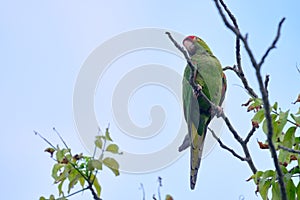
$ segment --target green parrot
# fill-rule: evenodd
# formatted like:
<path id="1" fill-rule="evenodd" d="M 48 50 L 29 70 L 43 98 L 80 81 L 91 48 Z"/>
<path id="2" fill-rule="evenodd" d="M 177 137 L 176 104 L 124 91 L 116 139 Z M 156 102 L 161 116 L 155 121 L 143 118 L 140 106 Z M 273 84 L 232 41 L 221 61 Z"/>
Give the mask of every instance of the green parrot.
<path id="1" fill-rule="evenodd" d="M 194 36 L 188 36 L 183 41 L 184 46 L 188 52 L 192 62 L 196 69 L 193 75 L 194 81 L 211 102 L 212 102 L 218 107 L 217 111 L 211 109 L 211 106 L 200 96 L 193 89 L 189 83 L 190 75 L 190 67 L 187 65 L 184 71 L 184 76 L 182 84 L 183 105 L 184 115 L 188 128 L 188 133 L 178 151 L 182 151 L 190 146 L 190 186 L 192 190 L 195 188 L 198 170 L 200 165 L 207 129 L 210 122 L 215 115 L 222 112 L 221 105 L 224 99 L 227 85 L 226 84 L 226 77 L 218 60 L 213 54 L 210 49 L 204 41 L 198 37 Z"/>

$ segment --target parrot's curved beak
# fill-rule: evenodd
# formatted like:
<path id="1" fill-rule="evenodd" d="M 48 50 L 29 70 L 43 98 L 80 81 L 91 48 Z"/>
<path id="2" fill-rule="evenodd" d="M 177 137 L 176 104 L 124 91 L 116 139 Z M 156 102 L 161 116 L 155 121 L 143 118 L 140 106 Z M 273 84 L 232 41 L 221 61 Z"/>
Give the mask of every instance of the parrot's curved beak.
<path id="1" fill-rule="evenodd" d="M 194 55 L 196 52 L 196 47 L 192 41 L 188 39 L 185 39 L 183 42 L 184 47 L 186 48 L 190 56 Z"/>

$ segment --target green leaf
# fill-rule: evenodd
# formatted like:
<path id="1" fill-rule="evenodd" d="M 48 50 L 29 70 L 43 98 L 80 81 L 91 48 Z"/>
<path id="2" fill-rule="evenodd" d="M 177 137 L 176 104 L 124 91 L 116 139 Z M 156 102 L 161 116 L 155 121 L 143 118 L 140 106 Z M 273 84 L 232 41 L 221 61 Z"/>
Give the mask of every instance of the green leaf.
<path id="1" fill-rule="evenodd" d="M 85 180 L 83 176 L 82 175 L 79 179 L 80 184 L 82 187 L 83 188 L 84 188 Z"/>
<path id="2" fill-rule="evenodd" d="M 281 196 L 279 184 L 278 182 L 274 182 L 272 185 L 272 200 L 281 200 Z"/>
<path id="3" fill-rule="evenodd" d="M 102 139 L 100 137 L 96 137 L 95 143 L 96 147 L 99 147 L 97 148 L 102 149 L 103 145 Z"/>
<path id="4" fill-rule="evenodd" d="M 292 168 L 292 170 L 290 170 L 291 177 L 292 176 L 296 174 L 300 174 L 300 170 L 299 166 Z"/>
<path id="5" fill-rule="evenodd" d="M 55 200 L 55 199 L 54 195 L 50 195 L 50 196 L 49 200 Z"/>
<path id="6" fill-rule="evenodd" d="M 296 124 L 300 125 L 300 116 L 297 116 L 293 114 L 291 114 L 291 116 L 295 122 Z"/>
<path id="7" fill-rule="evenodd" d="M 300 144 L 300 137 L 295 137 L 295 141 L 294 141 L 296 145 L 299 144 Z"/>
<path id="8" fill-rule="evenodd" d="M 260 179 L 259 186 L 259 192 L 263 200 L 267 200 L 268 195 L 268 191 L 271 185 L 271 180 L 267 179 L 262 179 L 261 181 Z"/>
<path id="9" fill-rule="evenodd" d="M 263 172 L 262 177 L 262 179 L 265 179 L 270 178 L 275 179 L 276 178 L 276 174 L 275 171 L 271 170 L 266 170 L 268 171 Z"/>
<path id="10" fill-rule="evenodd" d="M 46 198 L 42 196 L 38 199 L 41 200 L 46 200 Z"/>
<path id="11" fill-rule="evenodd" d="M 91 161 L 88 161 L 87 166 L 87 170 L 89 171 L 93 171 L 95 168 L 93 164 L 92 163 L 93 160 L 89 160 Z"/>
<path id="12" fill-rule="evenodd" d="M 285 112 L 280 111 L 279 115 L 279 119 L 276 122 L 277 126 L 276 129 L 277 127 L 276 131 L 274 128 L 275 135 L 276 133 L 277 135 L 282 133 L 283 129 L 287 122 L 287 119 L 289 114 L 289 110 Z M 273 124 L 274 126 L 274 123 Z"/>
<path id="13" fill-rule="evenodd" d="M 106 151 L 116 154 L 120 153 L 119 152 L 119 148 L 118 145 L 114 144 L 111 144 L 107 146 Z"/>
<path id="14" fill-rule="evenodd" d="M 109 157 L 108 157 L 103 160 L 103 164 L 109 168 L 110 170 L 111 168 L 111 170 L 117 177 L 119 174 L 119 165 L 117 161 L 113 158 Z"/>
<path id="15" fill-rule="evenodd" d="M 296 114 L 296 115 L 300 115 L 300 106 L 299 109 L 297 113 Z"/>
<path id="16" fill-rule="evenodd" d="M 256 113 L 252 119 L 252 121 L 258 123 L 259 124 L 263 121 L 265 117 L 264 113 L 264 109 L 261 109 L 257 112 Z"/>
<path id="17" fill-rule="evenodd" d="M 262 128 L 264 133 L 267 134 L 268 134 L 267 120 L 264 120 Z M 273 126 L 275 121 L 276 120 L 277 116 L 276 114 L 271 114 L 272 122 Z"/>
<path id="18" fill-rule="evenodd" d="M 111 141 L 113 141 L 110 136 L 109 129 L 110 128 L 106 128 L 105 136 L 106 140 Z"/>
<path id="19" fill-rule="evenodd" d="M 60 164 L 66 156 L 68 158 L 68 160 L 72 160 L 69 158 L 71 158 L 69 154 L 68 155 L 66 154 L 70 152 L 70 150 L 68 149 L 61 149 L 58 147 L 57 146 L 56 157 L 56 159 Z"/>
<path id="20" fill-rule="evenodd" d="M 100 199 L 101 191 L 101 186 L 98 181 L 97 176 L 96 178 L 94 174 L 91 174 L 91 176 L 90 180 L 95 182 L 93 182 L 93 185 L 97 193 L 97 195 Z"/>
<path id="21" fill-rule="evenodd" d="M 271 186 L 275 181 L 276 179 L 276 175 L 275 171 L 271 170 L 267 170 L 267 171 L 259 173 L 262 176 L 258 177 L 257 176 L 257 180 L 259 177 L 259 192 L 263 199 L 266 200 L 268 196 L 268 192 Z"/>
<path id="22" fill-rule="evenodd" d="M 59 163 L 60 162 L 62 161 L 64 157 L 64 153 L 63 150 L 61 150 L 58 146 L 57 148 L 56 155 L 56 159 Z"/>
<path id="23" fill-rule="evenodd" d="M 286 183 L 286 188 L 287 196 L 288 198 L 286 199 L 292 199 L 290 200 L 295 199 L 296 199 L 296 188 L 292 180 L 293 179 L 289 179 Z"/>
<path id="24" fill-rule="evenodd" d="M 278 102 L 277 103 L 276 101 L 272 107 L 274 111 L 277 111 L 278 107 Z"/>
<path id="25" fill-rule="evenodd" d="M 102 170 L 102 162 L 99 160 L 95 160 L 97 159 L 93 160 L 95 159 L 91 160 L 88 162 L 87 167 L 89 171 L 93 171 L 95 168 L 99 170 Z"/>
<path id="26" fill-rule="evenodd" d="M 284 162 L 289 163 L 289 159 L 290 161 L 289 156 L 289 152 L 284 150 L 280 150 L 278 157 L 279 162 L 282 163 L 286 163 Z"/>
<path id="27" fill-rule="evenodd" d="M 57 163 L 55 164 L 54 165 L 52 169 L 52 177 L 55 179 L 53 180 L 57 180 L 59 176 L 58 173 L 59 172 L 61 168 L 65 166 L 64 164 Z"/>
<path id="28" fill-rule="evenodd" d="M 63 180 L 59 183 L 58 188 L 59 196 L 63 195 L 64 193 L 62 189 L 63 184 L 65 180 L 66 179 Z"/>
<path id="29" fill-rule="evenodd" d="M 263 102 L 261 98 L 255 98 L 254 101 L 253 105 L 254 104 L 256 106 L 262 106 L 263 104 Z"/>
<path id="30" fill-rule="evenodd" d="M 284 139 L 283 140 L 282 145 L 289 148 L 292 148 L 295 142 L 295 135 L 296 127 L 290 127 L 284 135 Z M 290 163 L 290 155 L 293 155 L 287 151 L 283 150 L 281 150 L 280 149 L 278 158 L 281 163 Z"/>
<path id="31" fill-rule="evenodd" d="M 294 146 L 295 141 L 295 137 L 296 127 L 293 126 L 291 127 L 287 130 L 285 135 L 284 138 L 282 145 L 289 148 L 292 148 L 293 144 Z"/>
<path id="32" fill-rule="evenodd" d="M 262 171 L 257 171 L 255 175 L 254 173 L 254 180 L 255 184 L 258 184 L 258 180 L 259 180 L 263 173 Z"/>
<path id="33" fill-rule="evenodd" d="M 300 199 L 300 183 L 299 181 L 296 191 L 298 199 Z"/>
<path id="34" fill-rule="evenodd" d="M 69 179 L 70 183 L 69 181 L 68 189 L 68 193 L 70 193 L 70 191 L 78 182 L 78 180 L 81 176 L 82 175 L 78 174 L 76 176 Z"/>

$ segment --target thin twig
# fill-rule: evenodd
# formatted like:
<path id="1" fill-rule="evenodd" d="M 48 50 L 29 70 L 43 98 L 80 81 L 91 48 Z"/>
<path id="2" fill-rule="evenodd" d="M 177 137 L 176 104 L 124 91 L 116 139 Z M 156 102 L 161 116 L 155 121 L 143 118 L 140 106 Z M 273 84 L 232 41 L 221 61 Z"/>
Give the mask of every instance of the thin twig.
<path id="1" fill-rule="evenodd" d="M 53 131 L 58 135 L 60 139 L 63 143 L 66 149 L 70 151 L 70 149 L 60 134 L 55 128 L 56 127 L 53 127 Z M 70 153 L 71 155 L 71 152 Z"/>
<path id="2" fill-rule="evenodd" d="M 240 143 L 243 143 L 243 139 L 239 136 L 238 132 L 235 130 L 230 121 L 224 113 L 221 115 L 221 116 L 224 121 L 226 124 L 228 128 L 233 135 L 236 140 Z"/>
<path id="3" fill-rule="evenodd" d="M 291 153 L 293 153 L 300 154 L 300 151 L 299 150 L 295 150 L 281 145 L 278 145 L 278 148 L 282 149 Z"/>
<path id="4" fill-rule="evenodd" d="M 54 149 L 56 150 L 57 148 L 49 141 L 39 133 L 36 131 L 34 131 L 35 135 L 37 135 L 42 139 Z"/>
<path id="5" fill-rule="evenodd" d="M 253 126 L 252 128 L 248 134 L 245 140 L 244 141 L 245 145 L 246 144 L 250 141 L 250 139 L 254 134 L 256 130 L 255 126 L 254 128 Z"/>
<path id="6" fill-rule="evenodd" d="M 160 189 L 162 186 L 162 178 L 160 177 L 158 177 L 158 184 L 159 182 L 158 187 L 158 196 L 159 200 L 161 200 L 161 196 Z"/>
<path id="7" fill-rule="evenodd" d="M 145 191 L 144 187 L 142 183 L 140 183 L 140 188 L 138 188 L 142 190 L 143 200 L 145 200 Z"/>
<path id="8" fill-rule="evenodd" d="M 224 112 L 221 116 L 222 118 L 225 122 L 230 131 L 233 135 L 235 139 L 239 142 L 242 147 L 243 150 L 246 158 L 247 158 L 247 163 L 254 175 L 257 171 L 257 170 L 253 161 L 249 150 L 247 144 L 239 135 L 237 131 L 235 130 L 230 121 L 225 115 Z"/>
<path id="9" fill-rule="evenodd" d="M 249 158 L 245 158 L 236 153 L 235 151 L 224 144 L 220 139 L 220 138 L 217 137 L 213 130 L 208 127 L 209 131 L 211 132 L 213 136 L 217 141 L 219 143 L 220 147 L 228 151 L 234 156 L 242 161 L 247 161 L 248 159 Z"/>
<path id="10" fill-rule="evenodd" d="M 247 35 L 244 37 L 240 32 L 240 30 L 230 24 L 225 15 L 219 3 L 220 2 L 222 4 L 223 8 L 225 4 L 223 0 L 219 0 L 214 0 L 215 4 L 220 15 L 223 20 L 223 21 L 227 28 L 229 28 L 243 43 L 247 52 L 252 63 L 256 63 L 254 64 L 257 65 L 256 61 L 252 52 L 249 46 L 247 41 L 248 35 Z M 227 6 L 226 6 L 225 11 L 228 11 Z M 227 13 L 228 15 L 233 16 L 232 14 Z"/>
<path id="11" fill-rule="evenodd" d="M 232 66 L 227 66 L 222 69 L 223 71 L 230 70 L 234 71 L 235 73 L 236 69 L 236 66 L 230 67 Z"/>
<path id="12" fill-rule="evenodd" d="M 276 44 L 278 41 L 280 37 L 280 34 L 282 26 L 285 20 L 285 18 L 282 18 L 278 25 L 277 32 L 277 33 L 274 39 L 273 40 L 272 44 L 270 46 L 266 51 L 264 55 L 262 56 L 261 60 L 258 65 L 258 66 L 260 69 L 265 60 L 268 55 L 272 49 L 276 48 Z"/>
<path id="13" fill-rule="evenodd" d="M 82 189 L 72 193 L 66 196 L 60 197 L 62 198 L 58 198 L 55 200 L 63 200 L 72 196 L 81 192 L 85 192 L 84 191 L 89 189 L 89 187 L 86 187 Z"/>
<path id="14" fill-rule="evenodd" d="M 298 124 L 288 119 L 287 118 L 287 122 L 288 122 L 296 126 L 300 126 Z M 277 114 L 275 115 L 279 116 L 279 113 L 277 111 L 273 110 L 272 109 L 272 113 Z"/>
<path id="15" fill-rule="evenodd" d="M 243 36 L 240 34 L 239 27 L 237 21 L 235 17 L 231 12 L 223 1 L 220 1 L 221 4 L 224 9 L 231 20 L 233 24 L 233 26 L 231 26 L 229 22 L 227 20 L 223 12 L 222 13 L 221 17 L 222 15 L 223 20 L 226 19 L 226 20 L 225 24 L 235 33 L 236 33 L 236 53 L 237 70 L 234 70 L 238 76 L 241 80 L 245 88 L 249 93 L 252 97 L 256 98 L 258 97 L 257 95 L 249 84 L 244 74 L 241 63 L 240 44 L 240 40 L 242 39 L 247 40 L 247 34 L 244 38 L 240 38 Z M 218 3 L 217 6 L 220 10 L 221 8 Z"/>
<path id="16" fill-rule="evenodd" d="M 258 96 L 250 86 L 244 74 L 241 63 L 240 46 L 240 41 L 242 40 L 243 42 L 247 41 L 247 39 L 248 35 L 247 35 L 244 37 L 241 35 L 238 24 L 236 19 L 224 2 L 225 1 L 220 0 L 220 2 L 222 6 L 231 20 L 233 24 L 233 26 L 229 23 L 225 15 L 222 10 L 221 6 L 219 4 L 218 0 L 214 0 L 217 8 L 218 8 L 219 13 L 221 16 L 226 26 L 235 33 L 236 37 L 236 52 L 237 70 L 234 70 L 238 76 L 241 80 L 245 88 L 249 93 L 252 97 L 257 98 Z M 254 56 L 251 52 L 250 55 L 249 54 L 251 60 L 255 60 L 254 57 Z M 251 51 L 249 47 L 247 43 L 245 46 L 245 48 Z"/>
<path id="17" fill-rule="evenodd" d="M 296 68 L 299 73 L 300 73 L 300 69 L 297 64 L 296 62 Z"/>
<path id="18" fill-rule="evenodd" d="M 270 78 L 269 77 L 271 76 L 267 75 L 266 74 L 264 85 L 266 93 L 268 94 L 268 86 Z"/>

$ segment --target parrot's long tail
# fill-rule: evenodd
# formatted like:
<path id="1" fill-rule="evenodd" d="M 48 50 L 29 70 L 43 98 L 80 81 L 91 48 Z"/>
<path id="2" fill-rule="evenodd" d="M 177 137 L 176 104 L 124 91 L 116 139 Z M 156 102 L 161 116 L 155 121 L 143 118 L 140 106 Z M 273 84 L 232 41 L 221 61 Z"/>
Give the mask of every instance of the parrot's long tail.
<path id="1" fill-rule="evenodd" d="M 191 151 L 190 168 L 191 166 L 190 173 L 190 188 L 193 190 L 195 187 L 195 183 L 196 185 L 198 171 L 200 166 L 203 149 L 204 145 L 204 141 L 206 133 L 206 131 L 200 135 L 197 133 L 197 129 L 195 128 L 194 124 L 192 124 L 191 129 L 191 137 L 192 135 L 191 142 Z"/>

